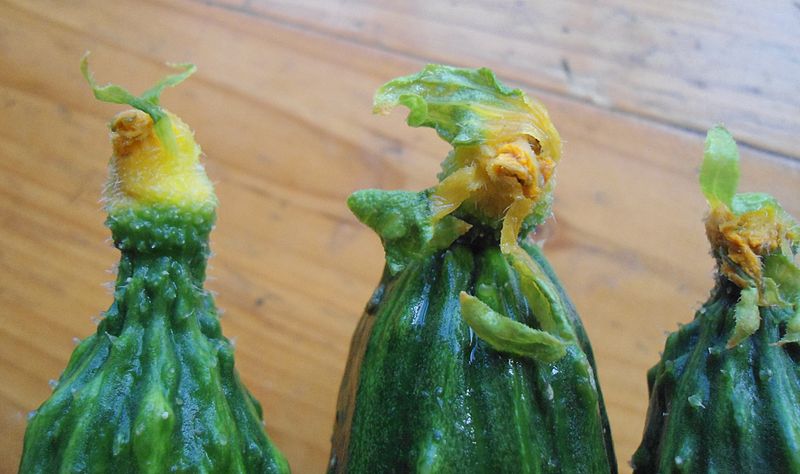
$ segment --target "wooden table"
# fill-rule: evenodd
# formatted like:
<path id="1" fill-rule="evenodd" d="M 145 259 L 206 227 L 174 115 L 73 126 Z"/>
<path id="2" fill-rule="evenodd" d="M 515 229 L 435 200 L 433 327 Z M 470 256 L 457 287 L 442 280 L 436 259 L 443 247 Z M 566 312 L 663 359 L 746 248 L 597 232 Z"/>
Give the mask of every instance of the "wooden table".
<path id="1" fill-rule="evenodd" d="M 236 341 L 238 368 L 245 382 L 264 405 L 269 432 L 298 473 L 323 472 L 327 458 L 336 396 L 354 325 L 381 272 L 383 255 L 378 238 L 350 215 L 344 203 L 348 193 L 360 188 L 419 189 L 431 185 L 448 147 L 429 130 L 406 128 L 402 110 L 385 119 L 370 114 L 372 92 L 386 79 L 417 71 L 426 61 L 492 67 L 505 82 L 523 88 L 546 104 L 565 141 L 555 205 L 556 218 L 539 232 L 548 255 L 578 307 L 594 344 L 622 471 L 640 439 L 647 402 L 645 372 L 657 360 L 666 332 L 689 320 L 712 286 L 712 264 L 701 221 L 706 207 L 696 182 L 705 128 L 724 121 L 741 143 L 744 190 L 770 190 L 793 215 L 800 216 L 800 5 L 786 0 L 764 9 L 745 2 L 539 2 L 324 1 L 261 2 L 256 0 L 27 2 L 20 0 L 0 3 L 0 421 L 0 471 L 16 471 L 27 413 L 49 396 L 48 380 L 58 378 L 78 337 L 86 337 L 112 298 L 104 286 L 118 254 L 109 244 L 99 199 L 110 151 L 106 122 L 122 108 L 94 101 L 77 68 L 81 54 L 90 48 L 98 81 L 115 81 L 139 92 L 165 73 L 164 61 L 191 61 L 200 72 L 179 88 L 166 93 L 163 102 L 194 128 L 221 203 L 208 286 L 218 293 L 225 334 Z"/>

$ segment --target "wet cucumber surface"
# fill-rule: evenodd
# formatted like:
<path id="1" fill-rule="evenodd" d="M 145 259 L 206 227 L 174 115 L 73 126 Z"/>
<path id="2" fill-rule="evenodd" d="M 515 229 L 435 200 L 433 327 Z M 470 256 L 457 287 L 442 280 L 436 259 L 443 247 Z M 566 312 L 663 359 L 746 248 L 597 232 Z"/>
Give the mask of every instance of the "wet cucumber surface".
<path id="1" fill-rule="evenodd" d="M 122 254 L 119 265 L 113 304 L 105 313 L 96 333 L 79 343 L 49 399 L 32 414 L 26 434 L 20 473 L 91 472 L 145 473 L 179 472 L 230 473 L 286 473 L 286 462 L 269 441 L 263 427 L 261 407 L 242 384 L 234 367 L 233 346 L 222 334 L 212 296 L 203 287 L 208 252 L 208 235 L 214 222 L 213 206 L 189 210 L 165 206 L 112 213 L 107 223 Z"/>
<path id="2" fill-rule="evenodd" d="M 457 245 L 411 265 L 393 277 L 386 272 L 354 334 L 349 361 L 341 389 L 329 472 L 587 472 L 616 472 L 615 460 L 589 343 L 572 305 L 566 302 L 578 344 L 569 344 L 566 356 L 554 363 L 543 363 L 494 351 L 472 333 L 461 317 L 458 296 L 460 291 L 474 292 L 496 310 L 535 328 L 539 326 L 520 291 L 518 276 L 496 245 L 476 250 L 471 246 Z M 526 251 L 543 267 L 556 287 L 561 288 L 537 247 L 526 246 Z"/>
<path id="3" fill-rule="evenodd" d="M 662 360 L 647 373 L 650 396 L 647 426 L 642 443 L 632 459 L 636 473 L 753 472 L 790 473 L 800 472 L 800 373 L 800 351 L 795 344 L 777 345 L 792 314 L 791 310 L 774 307 L 760 307 L 761 329 L 732 349 L 725 348 L 735 323 L 734 310 L 741 291 L 737 286 L 725 280 L 714 289 L 710 299 L 699 311 L 692 322 L 683 326 L 667 339 Z"/>

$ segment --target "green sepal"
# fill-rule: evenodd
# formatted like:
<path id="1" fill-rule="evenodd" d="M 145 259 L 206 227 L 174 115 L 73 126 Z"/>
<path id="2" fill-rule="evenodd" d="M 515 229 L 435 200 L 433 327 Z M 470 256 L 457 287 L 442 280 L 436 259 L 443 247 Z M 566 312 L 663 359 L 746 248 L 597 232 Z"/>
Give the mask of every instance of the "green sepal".
<path id="1" fill-rule="evenodd" d="M 759 303 L 760 306 L 785 306 L 789 304 L 781 295 L 778 284 L 771 278 L 765 278 L 762 278 L 762 285 Z"/>
<path id="2" fill-rule="evenodd" d="M 196 70 L 196 66 L 189 63 L 167 64 L 171 67 L 181 70 L 179 73 L 167 76 L 162 79 L 140 96 L 135 96 L 123 87 L 114 84 L 98 85 L 89 69 L 88 58 L 90 53 L 87 51 L 82 58 L 80 68 L 83 75 L 89 84 L 96 99 L 106 102 L 129 105 L 148 114 L 153 120 L 155 132 L 169 152 L 174 154 L 178 148 L 172 131 L 169 117 L 164 109 L 160 108 L 160 96 L 165 88 L 176 86 L 193 74 Z"/>
<path id="3" fill-rule="evenodd" d="M 520 289 L 539 324 L 545 331 L 555 334 L 562 339 L 569 341 L 575 341 L 575 335 L 568 319 L 565 306 L 558 293 L 545 272 L 536 261 L 532 259 L 520 248 L 517 252 L 513 252 L 506 257 L 519 276 Z"/>
<path id="4" fill-rule="evenodd" d="M 552 207 L 553 203 L 553 195 L 550 191 L 552 189 L 554 181 L 548 184 L 548 192 L 535 202 L 534 206 L 530 215 L 525 218 L 521 227 L 519 235 L 521 240 L 523 239 L 540 225 L 553 215 Z"/>
<path id="5" fill-rule="evenodd" d="M 395 274 L 403 269 L 413 260 L 423 258 L 448 247 L 458 238 L 470 229 L 471 225 L 453 216 L 446 216 L 437 222 L 433 221 L 429 191 L 416 192 L 367 189 L 354 192 L 348 199 L 348 207 L 360 221 L 374 230 L 380 237 L 384 247 L 387 265 L 390 273 Z"/>
<path id="6" fill-rule="evenodd" d="M 778 295 L 783 302 L 792 302 L 800 300 L 800 269 L 788 256 L 781 254 L 773 254 L 763 258 L 763 272 L 765 283 L 768 278 L 777 288 Z"/>
<path id="7" fill-rule="evenodd" d="M 500 83 L 492 71 L 486 68 L 474 69 L 459 68 L 443 65 L 429 64 L 419 73 L 397 78 L 383 85 L 376 93 L 374 100 L 374 112 L 384 114 L 400 104 L 409 108 L 408 125 L 414 127 L 426 126 L 435 129 L 441 138 L 454 146 L 482 144 L 486 137 L 509 132 L 526 133 L 530 120 L 525 118 L 531 109 L 531 105 L 526 95 L 520 89 L 512 89 Z M 515 114 L 523 114 L 519 120 L 514 120 Z"/>
<path id="8" fill-rule="evenodd" d="M 735 324 L 733 334 L 727 343 L 727 348 L 732 348 L 755 333 L 759 328 L 761 320 L 758 305 L 758 289 L 751 287 L 740 290 L 740 298 L 736 305 L 734 310 Z"/>
<path id="9" fill-rule="evenodd" d="M 700 183 L 703 194 L 712 206 L 721 203 L 731 208 L 738 185 L 740 173 L 739 166 L 739 153 L 734 139 L 724 127 L 718 125 L 708 131 L 705 143 L 704 156 L 700 172 Z"/>
<path id="10" fill-rule="evenodd" d="M 490 347 L 497 351 L 530 358 L 542 362 L 554 362 L 566 355 L 566 344 L 561 340 L 545 331 L 537 330 L 514 320 L 495 311 L 476 297 L 461 291 L 460 298 L 462 316 L 464 320 L 480 339 L 484 340 Z"/>
<path id="11" fill-rule="evenodd" d="M 789 343 L 800 343 L 800 300 L 794 304 L 794 314 L 787 323 L 786 328 L 785 336 L 776 344 L 781 345 Z"/>

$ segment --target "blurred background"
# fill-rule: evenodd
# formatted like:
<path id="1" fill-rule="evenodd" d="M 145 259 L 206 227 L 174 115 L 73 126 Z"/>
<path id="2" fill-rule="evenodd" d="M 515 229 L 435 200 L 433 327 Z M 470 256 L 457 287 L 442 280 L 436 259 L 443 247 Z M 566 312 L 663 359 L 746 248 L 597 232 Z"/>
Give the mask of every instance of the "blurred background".
<path id="1" fill-rule="evenodd" d="M 104 286 L 119 255 L 111 246 L 99 200 L 110 152 L 107 121 L 123 108 L 95 101 L 77 69 L 83 51 L 92 50 L 92 66 L 99 82 L 113 81 L 139 93 L 167 72 L 164 61 L 194 62 L 200 71 L 181 86 L 164 94 L 162 103 L 193 127 L 221 202 L 208 284 L 218 295 L 225 335 L 236 341 L 236 362 L 243 380 L 263 404 L 268 431 L 298 473 L 324 472 L 337 394 L 354 326 L 382 271 L 383 254 L 378 238 L 354 219 L 345 206 L 346 195 L 359 188 L 420 189 L 431 185 L 448 148 L 431 130 L 407 128 L 404 109 L 384 118 L 370 115 L 373 90 L 392 77 L 416 72 L 427 62 L 491 67 L 505 83 L 523 89 L 546 105 L 565 142 L 553 218 L 537 236 L 575 303 L 592 338 L 622 472 L 639 441 L 647 407 L 646 370 L 657 361 L 666 333 L 689 321 L 712 287 L 712 264 L 701 220 L 706 208 L 696 180 L 706 128 L 722 121 L 740 142 L 743 190 L 773 192 L 789 212 L 800 217 L 800 2 L 508 1 L 211 0 L 199 1 L 0 1 L 0 438 L 0 472 L 16 472 L 27 414 L 50 394 L 49 380 L 57 379 L 74 347 L 73 339 L 87 337 L 112 297 Z"/>

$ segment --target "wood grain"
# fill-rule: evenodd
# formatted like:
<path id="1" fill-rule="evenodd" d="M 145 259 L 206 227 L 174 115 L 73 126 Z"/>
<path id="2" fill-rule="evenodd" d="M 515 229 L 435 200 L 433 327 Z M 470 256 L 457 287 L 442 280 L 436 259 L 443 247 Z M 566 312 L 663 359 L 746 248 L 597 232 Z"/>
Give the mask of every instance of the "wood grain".
<path id="1" fill-rule="evenodd" d="M 74 346 L 72 340 L 94 331 L 90 318 L 110 305 L 111 295 L 99 284 L 113 280 L 108 272 L 118 255 L 110 246 L 98 200 L 109 152 L 106 123 L 119 108 L 94 101 L 78 72 L 78 59 L 89 48 L 98 80 L 120 82 L 139 92 L 164 73 L 163 61 L 194 61 L 200 72 L 181 87 L 166 93 L 163 102 L 194 128 L 221 203 L 208 286 L 218 293 L 225 335 L 237 341 L 237 365 L 245 382 L 264 406 L 268 430 L 298 473 L 322 472 L 326 464 L 336 396 L 353 328 L 380 274 L 383 256 L 378 239 L 351 216 L 343 203 L 349 193 L 358 188 L 419 189 L 430 185 L 447 148 L 431 131 L 407 129 L 402 111 L 385 118 L 370 116 L 371 93 L 387 79 L 418 70 L 426 61 L 441 60 L 468 65 L 476 60 L 455 34 L 440 36 L 441 15 L 419 7 L 413 28 L 388 31 L 383 41 L 408 42 L 405 49 L 332 29 L 352 17 L 370 18 L 370 26 L 400 21 L 396 7 L 349 4 L 307 23 L 296 22 L 298 5 L 319 8 L 321 4 L 254 4 L 245 12 L 234 1 L 211 5 L 193 2 L 0 2 L 0 314 L 0 412 L 0 472 L 16 471 L 26 414 L 48 397 L 48 380 L 57 378 Z M 626 98 L 637 107 L 606 107 L 548 83 L 531 81 L 541 45 L 519 57 L 491 57 L 503 80 L 523 86 L 547 105 L 566 143 L 556 196 L 556 218 L 537 234 L 582 315 L 595 348 L 622 468 L 639 442 L 646 406 L 645 372 L 657 359 L 666 331 L 689 319 L 710 288 L 712 265 L 700 220 L 706 208 L 695 180 L 703 139 L 696 131 L 715 117 L 688 113 L 675 104 L 656 114 L 646 110 L 650 92 L 629 85 Z M 751 101 L 746 121 L 733 112 L 727 120 L 732 129 L 754 145 L 743 149 L 743 189 L 773 191 L 789 211 L 800 216 L 800 168 L 788 140 L 800 131 L 797 119 L 759 106 Z M 683 95 L 685 107 L 716 107 L 730 98 L 714 87 L 692 97 L 683 83 L 656 74 L 636 80 Z M 612 83 L 623 64 L 600 43 L 623 41 L 610 33 L 580 47 L 607 67 L 580 71 L 602 83 Z M 750 125 L 778 120 L 790 131 L 763 141 Z M 544 42 L 555 57 L 581 48 L 555 36 Z M 503 35 L 486 35 L 486 58 L 514 42 Z M 585 7 L 581 22 L 599 28 L 606 7 Z M 739 29 L 720 20 L 713 27 L 734 37 Z M 775 77 L 794 71 L 785 62 L 774 60 Z M 715 80 L 737 82 L 735 75 L 705 70 Z M 658 43 L 675 56 L 685 51 L 681 43 Z M 713 24 L 677 12 L 674 22 Z M 793 86 L 785 84 L 769 92 L 774 99 Z M 515 7 L 533 16 L 536 7 Z M 540 62 L 544 77 L 551 67 Z M 436 42 L 438 52 L 423 47 Z M 745 74 L 738 85 L 750 84 Z"/>
<path id="2" fill-rule="evenodd" d="M 800 159 L 796 136 L 800 123 L 800 46 L 800 4 L 788 0 L 761 5 L 746 1 L 707 1 L 635 2 L 628 0 L 596 2 L 573 0 L 555 2 L 497 1 L 398 2 L 389 0 L 301 0 L 288 2 L 253 0 L 210 2 L 272 21 L 323 31 L 337 37 L 428 61 L 491 67 L 499 73 L 529 86 L 585 101 L 602 108 L 628 113 L 702 133 L 716 122 L 727 123 L 740 142 Z"/>

